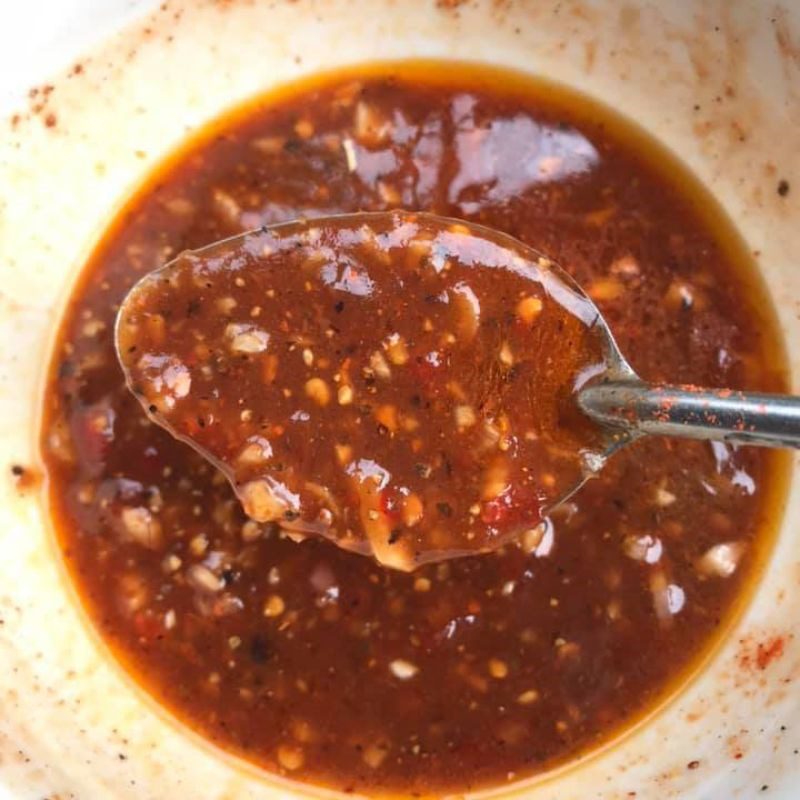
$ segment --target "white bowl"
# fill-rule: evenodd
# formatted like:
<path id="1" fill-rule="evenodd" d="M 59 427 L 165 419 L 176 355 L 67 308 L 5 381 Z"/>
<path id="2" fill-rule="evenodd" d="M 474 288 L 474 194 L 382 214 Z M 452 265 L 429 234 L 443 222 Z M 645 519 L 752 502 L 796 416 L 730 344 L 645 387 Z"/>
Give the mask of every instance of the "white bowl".
<path id="1" fill-rule="evenodd" d="M 755 252 L 780 316 L 797 386 L 800 357 L 800 5 L 741 0 L 675 1 L 452 2 L 312 0 L 274 2 L 170 0 L 164 3 L 93 0 L 52 1 L 6 10 L 0 37 L 0 104 L 24 118 L 0 123 L 0 455 L 5 477 L 0 480 L 0 709 L 0 783 L 16 798 L 259 798 L 318 796 L 323 792 L 268 776 L 218 751 L 168 718 L 111 658 L 84 616 L 58 557 L 39 490 L 18 491 L 7 467 L 38 462 L 36 439 L 44 370 L 60 309 L 82 262 L 113 212 L 153 165 L 190 131 L 229 106 L 294 76 L 346 63 L 417 56 L 480 60 L 541 73 L 584 91 L 634 117 L 676 152 L 720 199 Z M 800 694 L 793 688 L 800 670 L 800 485 L 796 468 L 779 538 L 753 600 L 695 680 L 632 732 L 584 761 L 539 780 L 497 790 L 496 794 L 565 800 L 641 798 L 796 798 L 800 766 Z M 30 83 L 59 68 L 43 111 L 29 113 L 43 96 L 25 97 Z M 775 192 L 782 176 L 793 184 L 787 198 Z M 90 41 L 124 23 L 126 27 L 99 43 Z M 68 78 L 69 68 L 80 58 L 83 72 Z"/>

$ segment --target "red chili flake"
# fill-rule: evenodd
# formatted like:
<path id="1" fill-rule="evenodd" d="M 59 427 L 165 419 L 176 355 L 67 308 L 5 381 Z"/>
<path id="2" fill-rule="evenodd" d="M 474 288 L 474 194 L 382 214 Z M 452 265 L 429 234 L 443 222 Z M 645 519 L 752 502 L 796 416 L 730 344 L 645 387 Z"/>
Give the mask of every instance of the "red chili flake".
<path id="1" fill-rule="evenodd" d="M 663 411 L 667 412 L 672 409 L 675 404 L 676 400 L 674 396 L 670 396 L 663 399 L 660 403 L 660 407 Z"/>
<path id="2" fill-rule="evenodd" d="M 741 649 L 738 661 L 741 670 L 758 670 L 763 671 L 783 655 L 788 635 L 778 635 L 757 643 L 747 639 L 740 641 Z"/>
<path id="3" fill-rule="evenodd" d="M 400 516 L 400 494 L 393 488 L 384 489 L 380 494 L 380 499 L 379 503 L 381 512 L 392 519 L 398 519 Z"/>
<path id="4" fill-rule="evenodd" d="M 536 493 L 526 487 L 517 486 L 497 497 L 482 503 L 481 519 L 485 524 L 500 527 L 516 524 L 524 524 L 533 526 L 541 521 L 541 503 Z"/>
<path id="5" fill-rule="evenodd" d="M 161 619 L 149 611 L 137 612 L 133 619 L 133 625 L 136 632 L 139 637 L 152 641 L 163 635 L 164 631 Z"/>
<path id="6" fill-rule="evenodd" d="M 504 495 L 482 503 L 481 520 L 488 525 L 499 525 L 506 521 L 509 515 L 510 509 L 507 503 L 508 497 Z"/>
<path id="7" fill-rule="evenodd" d="M 780 658 L 784 652 L 785 643 L 783 637 L 778 636 L 771 639 L 766 642 L 759 643 L 756 656 L 756 663 L 759 669 L 763 671 L 774 661 Z"/>

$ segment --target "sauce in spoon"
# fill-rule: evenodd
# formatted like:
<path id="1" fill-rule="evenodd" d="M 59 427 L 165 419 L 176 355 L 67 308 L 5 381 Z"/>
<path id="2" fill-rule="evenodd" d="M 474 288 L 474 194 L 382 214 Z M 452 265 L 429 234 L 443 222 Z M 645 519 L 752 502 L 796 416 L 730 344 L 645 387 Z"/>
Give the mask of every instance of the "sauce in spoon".
<path id="1" fill-rule="evenodd" d="M 275 521 L 294 537 L 322 536 L 391 567 L 407 570 L 426 562 L 490 550 L 517 536 L 537 537 L 544 511 L 582 480 L 594 455 L 604 450 L 603 432 L 578 411 L 574 394 L 584 381 L 605 369 L 606 345 L 594 305 L 552 270 L 550 262 L 502 233 L 425 214 L 390 213 L 350 215 L 290 223 L 248 233 L 181 256 L 139 282 L 125 299 L 117 323 L 117 350 L 129 384 L 153 420 L 211 460 L 228 477 L 249 517 L 260 522 Z"/>

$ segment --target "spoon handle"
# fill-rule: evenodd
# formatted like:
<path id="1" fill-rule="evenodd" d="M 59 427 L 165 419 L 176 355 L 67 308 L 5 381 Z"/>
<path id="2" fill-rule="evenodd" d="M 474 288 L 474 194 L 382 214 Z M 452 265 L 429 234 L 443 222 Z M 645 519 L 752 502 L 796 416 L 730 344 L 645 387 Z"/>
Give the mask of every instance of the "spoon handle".
<path id="1" fill-rule="evenodd" d="M 619 429 L 628 437 L 645 434 L 724 441 L 763 446 L 800 448 L 800 397 L 774 394 L 762 394 L 720 389 L 648 384 L 634 380 L 601 382 L 584 388 L 578 394 L 578 402 L 583 412 L 600 423 Z"/>

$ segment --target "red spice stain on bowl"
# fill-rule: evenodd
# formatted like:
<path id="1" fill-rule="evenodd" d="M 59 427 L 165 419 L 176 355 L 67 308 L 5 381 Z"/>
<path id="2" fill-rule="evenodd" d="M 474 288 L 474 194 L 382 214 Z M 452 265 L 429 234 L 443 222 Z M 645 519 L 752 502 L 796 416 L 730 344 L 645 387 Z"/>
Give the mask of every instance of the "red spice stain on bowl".
<path id="1" fill-rule="evenodd" d="M 27 111 L 19 111 L 10 116 L 10 123 L 12 130 L 16 130 L 23 121 L 37 119 L 47 128 L 51 129 L 56 127 L 58 123 L 58 118 L 52 107 L 52 102 L 55 86 L 51 83 L 31 87 L 27 93 Z"/>
<path id="2" fill-rule="evenodd" d="M 741 669 L 748 672 L 763 671 L 783 656 L 787 642 L 793 638 L 792 634 L 783 634 L 768 637 L 762 640 L 744 639 L 740 641 L 741 648 L 738 657 L 738 664 Z"/>
<path id="3" fill-rule="evenodd" d="M 756 655 L 756 664 L 761 671 L 765 670 L 773 660 L 776 660 L 782 656 L 784 652 L 785 640 L 783 637 L 775 637 L 765 642 L 759 643 Z"/>

